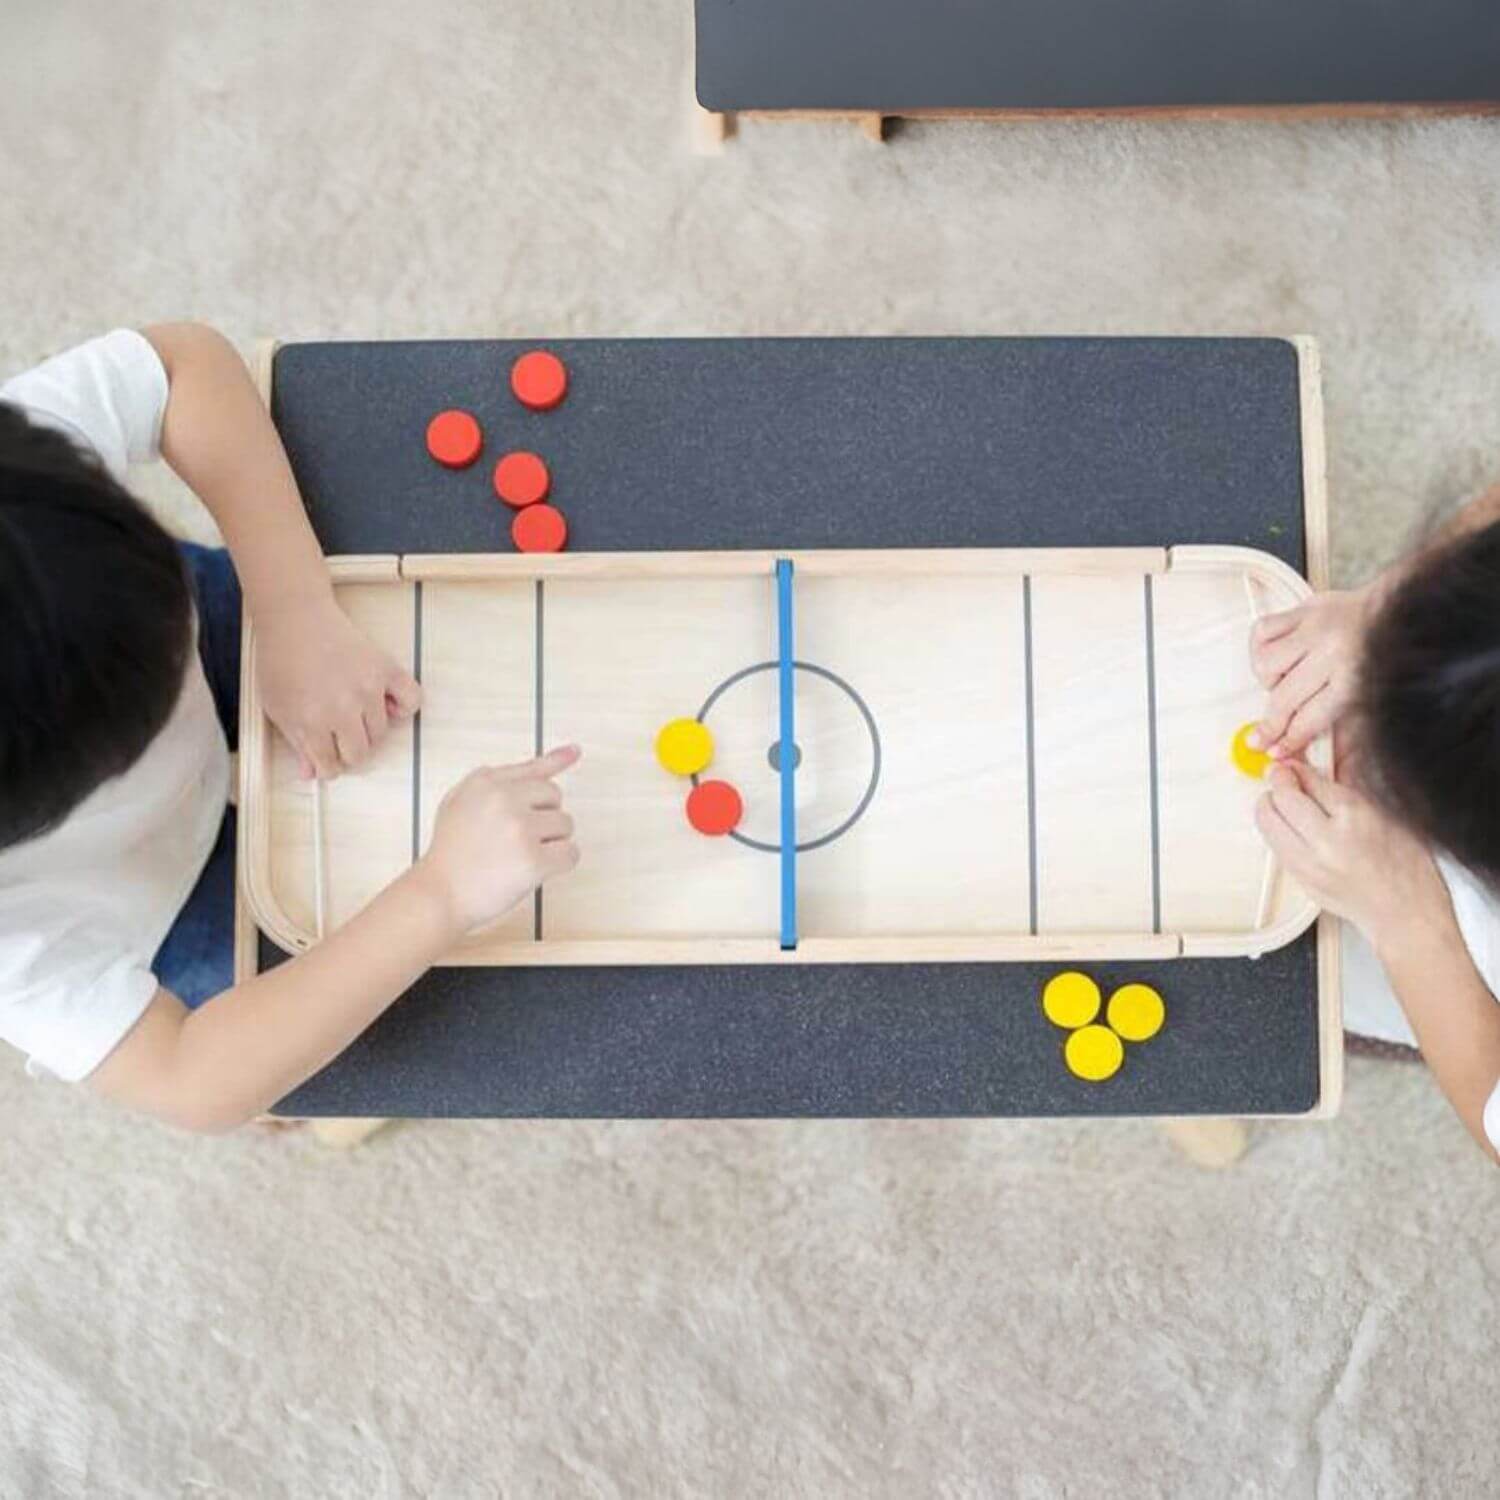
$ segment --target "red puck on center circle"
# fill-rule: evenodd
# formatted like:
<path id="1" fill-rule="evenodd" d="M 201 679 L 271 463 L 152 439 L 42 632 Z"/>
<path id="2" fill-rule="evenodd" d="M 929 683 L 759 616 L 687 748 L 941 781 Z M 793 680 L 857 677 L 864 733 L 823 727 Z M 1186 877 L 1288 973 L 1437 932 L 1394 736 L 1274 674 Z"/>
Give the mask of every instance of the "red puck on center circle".
<path id="1" fill-rule="evenodd" d="M 726 835 L 737 827 L 743 815 L 743 801 L 736 788 L 723 780 L 708 780 L 701 782 L 692 789 L 686 801 L 686 813 L 691 826 L 701 833 L 712 836 Z"/>
<path id="2" fill-rule="evenodd" d="M 513 541 L 520 551 L 530 553 L 562 551 L 567 539 L 567 523 L 562 513 L 551 505 L 539 503 L 527 506 L 516 514 L 511 529 Z"/>
<path id="3" fill-rule="evenodd" d="M 515 361 L 511 373 L 511 385 L 513 393 L 522 404 L 534 411 L 548 411 L 559 405 L 566 395 L 568 380 L 565 366 L 556 356 L 545 350 L 533 350 L 523 355 Z"/>
<path id="4" fill-rule="evenodd" d="M 534 453 L 520 450 L 506 453 L 496 464 L 493 480 L 496 493 L 506 504 L 519 508 L 532 505 L 546 498 L 550 487 L 550 476 L 544 461 Z"/>
<path id="5" fill-rule="evenodd" d="M 463 468 L 474 462 L 482 449 L 482 433 L 478 422 L 469 412 L 459 409 L 441 411 L 430 420 L 426 432 L 426 442 L 429 453 L 438 462 L 450 468 Z"/>

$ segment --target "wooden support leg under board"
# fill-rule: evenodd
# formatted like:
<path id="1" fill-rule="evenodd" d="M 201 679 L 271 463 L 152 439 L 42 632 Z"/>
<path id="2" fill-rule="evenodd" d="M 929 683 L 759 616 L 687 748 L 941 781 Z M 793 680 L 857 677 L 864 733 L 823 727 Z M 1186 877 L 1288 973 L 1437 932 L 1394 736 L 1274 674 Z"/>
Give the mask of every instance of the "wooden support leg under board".
<path id="1" fill-rule="evenodd" d="M 691 104 L 691 112 L 689 125 L 691 146 L 694 155 L 716 155 L 722 152 L 725 141 L 735 135 L 736 123 L 734 113 L 708 111 L 694 99 Z"/>
<path id="2" fill-rule="evenodd" d="M 1223 1169 L 1237 1161 L 1248 1146 L 1248 1130 L 1244 1120 L 1225 1117 L 1180 1117 L 1160 1119 L 1158 1123 L 1165 1134 L 1189 1160 L 1200 1166 L 1211 1169 Z"/>
<path id="3" fill-rule="evenodd" d="M 309 1121 L 309 1127 L 314 1137 L 322 1145 L 331 1149 L 348 1150 L 360 1145 L 389 1123 L 386 1118 L 321 1118 Z"/>
<path id="4" fill-rule="evenodd" d="M 731 112 L 716 112 L 705 109 L 694 97 L 691 106 L 690 130 L 693 152 L 699 155 L 713 155 L 722 152 L 725 141 L 738 133 L 738 120 L 743 117 L 789 120 L 843 120 L 854 124 L 867 139 L 878 144 L 885 141 L 889 116 L 877 112 L 801 111 L 791 110 Z"/>

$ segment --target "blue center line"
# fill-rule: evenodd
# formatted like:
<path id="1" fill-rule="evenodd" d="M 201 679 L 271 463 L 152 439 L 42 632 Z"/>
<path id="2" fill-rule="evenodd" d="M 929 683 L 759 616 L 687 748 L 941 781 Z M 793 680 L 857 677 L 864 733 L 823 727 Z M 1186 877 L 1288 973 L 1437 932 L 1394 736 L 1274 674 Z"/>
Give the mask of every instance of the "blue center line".
<path id="1" fill-rule="evenodd" d="M 796 903 L 797 895 L 796 866 L 797 827 L 795 799 L 796 750 L 795 742 L 793 606 L 793 565 L 790 559 L 777 559 L 776 566 L 778 640 L 780 830 L 781 929 L 780 945 L 783 950 L 795 950 L 798 940 Z"/>

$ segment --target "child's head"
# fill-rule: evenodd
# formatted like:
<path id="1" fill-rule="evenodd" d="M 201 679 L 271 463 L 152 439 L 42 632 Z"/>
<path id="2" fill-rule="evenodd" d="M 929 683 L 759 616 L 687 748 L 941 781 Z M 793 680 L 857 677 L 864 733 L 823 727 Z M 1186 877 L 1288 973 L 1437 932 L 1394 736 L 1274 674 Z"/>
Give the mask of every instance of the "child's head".
<path id="1" fill-rule="evenodd" d="M 127 491 L 62 435 L 29 422 L 19 409 L 0 402 L 0 849 L 27 839 L 55 826 L 98 785 L 128 769 L 166 722 L 178 697 L 192 640 L 192 609 L 186 573 L 176 544 Z"/>
<path id="2" fill-rule="evenodd" d="M 1500 522 L 1435 550 L 1415 565 L 1380 610 L 1367 635 L 1361 671 L 1362 716 L 1372 789 L 1402 822 L 1492 884 L 1500 887 Z"/>

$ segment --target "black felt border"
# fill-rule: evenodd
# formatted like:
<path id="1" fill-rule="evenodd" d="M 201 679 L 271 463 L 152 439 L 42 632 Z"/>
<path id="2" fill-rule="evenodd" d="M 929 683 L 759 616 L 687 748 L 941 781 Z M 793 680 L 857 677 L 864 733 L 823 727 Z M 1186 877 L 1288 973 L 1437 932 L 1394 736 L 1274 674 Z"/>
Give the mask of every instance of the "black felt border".
<path id="1" fill-rule="evenodd" d="M 488 490 L 488 469 L 507 446 L 531 446 L 547 458 L 575 548 L 601 550 L 743 547 L 1249 544 L 1303 566 L 1300 411 L 1296 349 L 1275 339 L 542 340 L 569 363 L 570 396 L 556 413 L 525 413 L 511 399 L 504 374 L 531 340 L 287 345 L 276 355 L 274 412 L 321 541 L 329 552 L 505 550 L 506 518 Z M 1315 951 L 1312 933 L 1265 959 L 1084 966 L 1106 987 L 1132 978 L 1158 984 L 1168 1001 L 1168 1026 L 1103 1086 L 1072 1080 L 1036 998 L 1053 967 L 1029 964 L 657 969 L 441 969 L 428 974 L 343 1056 L 282 1103 L 288 1114 L 595 1116 L 893 1116 L 1305 1112 L 1319 1094 Z M 448 404 L 472 408 L 486 429 L 485 458 L 461 475 L 434 470 L 421 445 L 426 419 Z M 281 959 L 263 940 L 262 964 Z"/>

